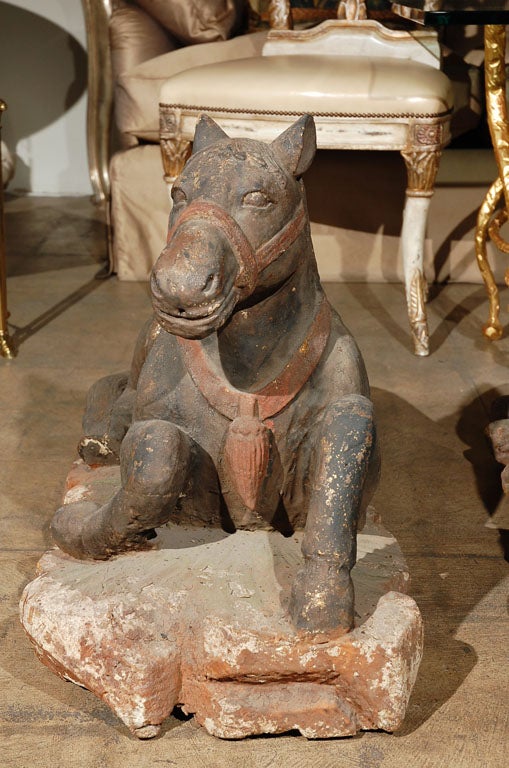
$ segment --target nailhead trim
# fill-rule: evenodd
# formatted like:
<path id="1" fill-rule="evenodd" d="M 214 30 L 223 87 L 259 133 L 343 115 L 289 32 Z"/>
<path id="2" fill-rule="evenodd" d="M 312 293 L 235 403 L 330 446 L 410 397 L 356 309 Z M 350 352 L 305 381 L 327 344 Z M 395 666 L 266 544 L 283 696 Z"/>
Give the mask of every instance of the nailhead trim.
<path id="1" fill-rule="evenodd" d="M 216 113 L 221 112 L 229 114 L 244 114 L 267 115 L 297 117 L 302 115 L 302 111 L 265 110 L 219 107 L 160 103 L 161 110 L 187 110 L 195 112 Z M 452 113 L 452 109 L 439 113 L 352 113 L 330 112 L 310 112 L 314 117 L 355 118 L 360 118 L 364 119 L 369 118 L 410 119 L 433 119 L 444 118 Z"/>

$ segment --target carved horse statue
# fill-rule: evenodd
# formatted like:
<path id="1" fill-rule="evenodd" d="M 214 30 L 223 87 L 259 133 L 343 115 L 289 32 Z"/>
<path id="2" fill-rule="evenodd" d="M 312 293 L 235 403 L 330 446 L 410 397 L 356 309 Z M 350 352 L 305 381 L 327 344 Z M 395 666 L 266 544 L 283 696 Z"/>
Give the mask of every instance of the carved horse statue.
<path id="1" fill-rule="evenodd" d="M 167 244 L 152 271 L 151 288 L 154 316 L 140 333 L 129 374 L 102 378 L 89 393 L 80 452 L 90 465 L 120 461 L 122 487 L 105 506 L 83 501 L 65 505 L 53 516 L 52 531 L 59 548 L 78 558 L 100 559 L 153 546 L 154 529 L 171 521 L 186 525 L 219 526 L 233 533 L 237 529 L 275 529 L 286 535 L 303 528 L 303 566 L 294 583 L 290 606 L 295 627 L 308 631 L 353 627 L 354 596 L 350 572 L 355 563 L 357 523 L 377 483 L 378 463 L 373 413 L 366 373 L 357 345 L 324 295 L 317 271 L 301 177 L 311 163 L 316 150 L 314 121 L 305 115 L 270 144 L 229 138 L 210 118 L 203 116 L 197 125 L 192 155 L 172 188 L 173 203 Z"/>

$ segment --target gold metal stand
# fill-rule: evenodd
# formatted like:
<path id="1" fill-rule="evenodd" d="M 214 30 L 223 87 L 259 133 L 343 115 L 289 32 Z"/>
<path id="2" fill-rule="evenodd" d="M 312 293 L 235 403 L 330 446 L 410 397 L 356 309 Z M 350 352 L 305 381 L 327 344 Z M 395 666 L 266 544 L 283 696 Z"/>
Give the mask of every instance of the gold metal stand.
<path id="1" fill-rule="evenodd" d="M 504 25 L 487 25 L 484 31 L 485 63 L 485 79 L 487 114 L 494 152 L 499 172 L 499 176 L 490 188 L 479 210 L 475 240 L 476 258 L 489 296 L 489 320 L 483 327 L 483 333 L 489 340 L 496 340 L 502 337 L 502 328 L 499 318 L 500 307 L 499 300 L 499 293 L 492 270 L 487 260 L 486 245 L 488 238 L 504 253 L 509 254 L 509 245 L 500 234 L 500 228 L 508 220 L 509 190 L 509 128 L 506 99 L 505 54 L 506 32 Z M 505 274 L 505 281 L 509 286 L 509 268 Z M 504 207 L 496 210 L 503 196 Z"/>
<path id="2" fill-rule="evenodd" d="M 3 208 L 3 182 L 1 176 L 1 164 L 2 160 L 1 145 L 1 121 L 2 115 L 7 107 L 6 103 L 0 99 L 0 355 L 9 359 L 14 357 L 14 350 L 8 332 L 8 325 L 7 320 L 8 316 L 7 305 L 6 282 L 6 261 L 5 238 Z"/>

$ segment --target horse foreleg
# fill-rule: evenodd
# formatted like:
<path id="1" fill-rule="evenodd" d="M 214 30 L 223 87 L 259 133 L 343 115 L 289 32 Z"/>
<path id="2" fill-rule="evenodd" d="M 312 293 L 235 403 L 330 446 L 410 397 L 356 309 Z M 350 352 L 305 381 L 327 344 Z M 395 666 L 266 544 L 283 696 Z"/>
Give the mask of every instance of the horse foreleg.
<path id="1" fill-rule="evenodd" d="M 121 445 L 120 457 L 122 486 L 110 501 L 101 507 L 92 502 L 83 501 L 65 505 L 58 510 L 53 519 L 51 526 L 54 539 L 60 548 L 78 558 L 106 559 L 115 554 L 131 550 L 147 549 L 154 528 L 166 523 L 187 480 L 191 459 L 191 439 L 173 424 L 158 419 L 133 423 Z"/>
<path id="2" fill-rule="evenodd" d="M 103 377 L 92 385 L 87 396 L 87 402 L 83 418 L 83 435 L 78 446 L 78 450 L 81 457 L 85 462 L 91 465 L 101 465 L 118 463 L 120 446 L 131 422 L 136 391 L 128 386 L 128 373 L 122 373 Z"/>
<path id="3" fill-rule="evenodd" d="M 77 448 L 82 459 L 90 465 L 118 463 L 121 444 L 133 419 L 133 415 L 138 377 L 146 358 L 147 350 L 157 330 L 153 319 L 149 319 L 142 328 L 138 336 L 129 373 L 115 374 L 101 378 L 89 389 L 83 421 L 83 435 Z"/>
<path id="4" fill-rule="evenodd" d="M 375 434 L 372 402 L 360 395 L 350 395 L 344 397 L 326 411 L 317 436 L 315 452 L 315 470 L 311 479 L 310 503 L 302 546 L 304 565 L 293 585 L 290 609 L 293 621 L 298 628 L 315 631 L 337 628 L 352 629 L 354 616 L 354 594 L 350 573 L 356 561 L 356 537 L 358 521 L 371 463 L 375 455 Z"/>

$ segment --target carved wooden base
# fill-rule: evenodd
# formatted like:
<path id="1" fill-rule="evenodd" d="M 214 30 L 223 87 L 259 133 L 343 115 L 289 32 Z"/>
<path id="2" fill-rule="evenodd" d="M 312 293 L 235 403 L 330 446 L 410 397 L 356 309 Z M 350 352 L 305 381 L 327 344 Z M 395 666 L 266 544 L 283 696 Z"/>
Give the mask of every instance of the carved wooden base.
<path id="1" fill-rule="evenodd" d="M 425 300 L 426 302 L 427 286 L 423 270 L 424 250 L 428 213 L 441 153 L 437 146 L 441 136 L 441 126 L 416 126 L 416 135 L 423 146 L 429 144 L 428 149 L 405 151 L 401 153 L 406 164 L 408 181 L 401 236 L 401 248 L 405 277 L 405 286 L 409 319 L 415 354 L 419 356 L 427 356 L 429 352 L 429 335 Z"/>
<path id="2" fill-rule="evenodd" d="M 78 561 L 55 549 L 45 554 L 38 565 L 39 576 L 26 587 L 21 602 L 21 620 L 41 660 L 59 675 L 89 689 L 109 705 L 133 733 L 142 738 L 154 737 L 176 704 L 195 717 L 213 736 L 232 738 L 297 729 L 309 739 L 352 735 L 363 729 L 395 730 L 401 725 L 420 662 L 422 649 L 422 623 L 416 603 L 403 593 L 409 577 L 396 540 L 376 522 L 371 511 L 366 529 L 358 536 L 358 561 L 353 573 L 356 595 L 356 627 L 353 632 L 312 635 L 295 631 L 287 611 L 291 582 L 301 563 L 300 536 L 285 538 L 279 534 L 263 531 L 228 534 L 216 529 L 168 528 L 158 531 L 159 549 L 149 552 L 120 556 L 108 562 Z M 117 467 L 82 472 L 80 484 L 71 489 L 66 500 L 104 496 L 114 481 Z"/>

